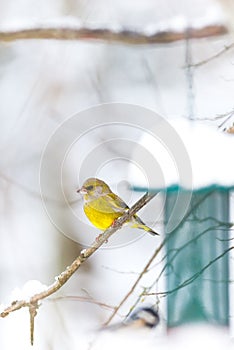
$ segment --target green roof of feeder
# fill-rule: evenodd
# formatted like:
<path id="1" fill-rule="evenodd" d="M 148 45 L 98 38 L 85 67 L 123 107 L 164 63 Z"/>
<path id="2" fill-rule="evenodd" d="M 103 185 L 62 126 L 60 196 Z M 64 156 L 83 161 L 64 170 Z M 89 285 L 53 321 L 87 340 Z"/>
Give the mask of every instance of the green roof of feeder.
<path id="1" fill-rule="evenodd" d="M 183 324 L 199 322 L 206 322 L 217 325 L 228 326 L 229 322 L 229 249 L 229 229 L 231 225 L 229 215 L 229 190 L 234 188 L 234 168 L 233 163 L 234 139 L 233 135 L 226 134 L 214 127 L 200 122 L 181 119 L 170 121 L 161 119 L 151 130 L 145 131 L 137 146 L 132 158 L 129 174 L 130 181 L 134 189 L 138 191 L 168 191 L 164 205 L 164 229 L 166 260 L 164 264 L 166 279 L 165 294 L 167 298 L 167 324 L 169 328 Z M 157 231 L 157 219 L 155 213 L 154 217 Z"/>

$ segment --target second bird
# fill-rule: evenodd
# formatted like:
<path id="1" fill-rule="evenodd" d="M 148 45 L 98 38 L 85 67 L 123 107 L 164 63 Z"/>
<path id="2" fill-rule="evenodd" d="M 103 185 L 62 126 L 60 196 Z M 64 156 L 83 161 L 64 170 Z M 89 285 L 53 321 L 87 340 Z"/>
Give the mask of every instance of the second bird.
<path id="1" fill-rule="evenodd" d="M 129 208 L 125 202 L 117 195 L 111 191 L 110 187 L 103 181 L 99 179 L 95 178 L 88 178 L 84 183 L 81 188 L 76 192 L 80 193 L 83 197 L 84 203 L 84 211 L 86 215 L 92 224 L 99 229 L 105 230 L 112 225 L 114 221 L 124 214 Z M 128 223 L 131 227 L 141 229 L 153 235 L 159 235 L 149 227 L 135 214 L 132 218 Z"/>

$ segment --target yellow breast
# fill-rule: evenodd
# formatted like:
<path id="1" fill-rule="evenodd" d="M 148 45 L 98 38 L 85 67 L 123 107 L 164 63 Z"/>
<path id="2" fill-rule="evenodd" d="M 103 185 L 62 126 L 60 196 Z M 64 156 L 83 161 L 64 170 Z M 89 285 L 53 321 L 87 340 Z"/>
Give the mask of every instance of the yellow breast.
<path id="1" fill-rule="evenodd" d="M 86 215 L 92 224 L 99 229 L 104 230 L 108 228 L 113 222 L 116 219 L 121 215 L 121 213 L 111 212 L 107 212 L 103 210 L 99 210 L 93 206 L 88 204 L 85 204 L 84 207 L 84 211 Z"/>

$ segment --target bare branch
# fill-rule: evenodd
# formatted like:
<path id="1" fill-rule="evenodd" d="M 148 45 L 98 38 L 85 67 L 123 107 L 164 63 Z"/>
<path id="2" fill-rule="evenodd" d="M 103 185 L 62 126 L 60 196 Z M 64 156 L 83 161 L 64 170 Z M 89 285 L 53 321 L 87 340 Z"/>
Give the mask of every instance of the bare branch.
<path id="1" fill-rule="evenodd" d="M 233 49 L 234 47 L 234 43 L 232 43 L 228 45 L 223 46 L 225 47 L 219 51 L 215 54 L 209 57 L 208 58 L 196 63 L 192 64 L 191 63 L 191 67 L 197 68 L 208 63 L 213 60 L 221 56 L 225 53 L 231 49 Z"/>
<path id="2" fill-rule="evenodd" d="M 227 28 L 223 25 L 216 24 L 212 25 L 208 25 L 201 28 L 194 27 L 182 29 L 180 32 L 172 29 L 160 30 L 157 28 L 154 30 L 143 31 L 127 29 L 122 29 L 98 28 L 74 26 L 44 26 L 46 25 L 35 27 L 25 28 L 14 30 L 0 30 L 0 41 L 12 41 L 30 39 L 44 39 L 67 40 L 95 40 L 108 41 L 125 44 L 141 45 L 142 44 L 155 44 L 170 43 L 186 39 L 188 37 L 187 33 L 189 32 L 189 39 L 197 39 L 223 35 L 227 33 Z"/>
<path id="3" fill-rule="evenodd" d="M 147 263 L 140 274 L 139 275 L 131 288 L 118 305 L 115 309 L 114 311 L 104 325 L 108 325 L 117 313 L 119 310 L 129 297 L 134 291 L 139 283 L 141 279 L 144 275 L 148 271 L 150 266 L 167 241 L 168 237 L 166 237 L 156 249 L 152 256 Z M 195 204 L 188 211 L 181 222 L 180 225 L 186 220 L 194 209 L 210 195 L 210 193 L 207 193 Z M 151 294 L 146 294 L 149 295 Z"/>
<path id="4" fill-rule="evenodd" d="M 210 262 L 197 272 L 195 274 L 188 278 L 182 283 L 175 288 L 164 292 L 148 293 L 142 293 L 142 295 L 148 295 L 146 296 L 155 295 L 161 295 L 165 296 L 169 294 L 171 294 L 185 287 L 190 284 L 195 280 L 202 275 L 202 273 L 218 260 L 220 259 L 226 254 L 230 251 L 234 249 L 234 246 L 231 247 L 227 249 L 221 254 L 212 260 Z"/>
<path id="5" fill-rule="evenodd" d="M 102 265 L 102 269 L 103 268 L 110 271 L 120 274 L 134 275 L 138 275 L 141 273 L 134 271 L 128 271 L 120 270 L 113 268 L 112 268 L 108 266 Z"/>
<path id="6" fill-rule="evenodd" d="M 92 244 L 89 248 L 82 250 L 79 256 L 74 260 L 70 266 L 57 277 L 55 282 L 53 283 L 45 290 L 32 296 L 28 301 L 24 300 L 14 301 L 11 305 L 6 308 L 0 313 L 0 317 L 4 317 L 8 316 L 12 312 L 20 309 L 23 307 L 29 307 L 30 315 L 31 342 L 33 344 L 34 319 L 36 315 L 36 310 L 38 307 L 38 302 L 43 299 L 44 299 L 53 294 L 61 288 L 71 277 L 88 258 L 94 253 L 118 230 L 138 211 L 152 199 L 157 194 L 149 194 L 147 193 L 138 201 L 123 215 L 115 221 L 114 225 L 111 226 L 101 234 L 98 237 Z"/>
<path id="7" fill-rule="evenodd" d="M 182 251 L 188 246 L 192 243 L 196 242 L 199 238 L 203 236 L 207 233 L 211 231 L 221 230 L 221 227 L 226 227 L 224 228 L 230 227 L 231 224 L 229 223 L 224 223 L 220 222 L 218 225 L 209 227 L 203 231 L 198 234 L 198 235 L 179 247 L 180 248 L 175 248 L 170 250 L 171 255 L 174 250 L 174 254 L 170 257 L 161 270 L 157 278 L 153 283 L 152 285 L 147 288 L 146 288 L 145 292 L 143 292 L 141 296 L 143 296 L 144 295 L 152 289 L 154 285 L 156 285 L 168 266 L 172 266 L 173 261 L 175 260 L 178 255 Z M 214 217 L 214 221 L 216 221 L 216 220 Z M 202 220 L 206 220 L 206 217 L 205 219 Z"/>
<path id="8" fill-rule="evenodd" d="M 41 200 L 42 196 L 39 192 L 35 191 L 24 185 L 5 175 L 5 174 L 0 172 L 0 178 L 6 182 L 7 182 L 21 189 L 26 193 L 31 196 L 32 196 Z M 65 206 L 65 203 L 63 202 L 50 197 L 46 196 L 43 195 L 43 199 L 48 202 L 54 203 L 55 205 L 63 207 Z M 66 205 L 68 204 L 71 206 L 80 201 L 80 199 L 75 199 L 77 200 L 68 200 L 66 201 Z"/>
<path id="9" fill-rule="evenodd" d="M 110 305 L 100 301 L 96 300 L 95 299 L 91 297 L 79 296 L 74 296 L 69 295 L 65 296 L 61 296 L 49 299 L 47 300 L 53 302 L 53 301 L 68 300 L 73 300 L 83 302 L 85 302 L 97 305 L 101 307 L 102 308 L 113 310 L 115 309 L 115 306 Z"/>
<path id="10" fill-rule="evenodd" d="M 33 345 L 34 339 L 34 332 L 35 318 L 37 314 L 37 311 L 38 305 L 36 302 L 35 304 L 31 304 L 29 307 L 30 319 L 30 339 L 31 345 Z"/>
<path id="11" fill-rule="evenodd" d="M 128 292 L 121 301 L 117 307 L 116 306 L 114 311 L 105 323 L 104 326 L 107 326 L 111 321 L 117 313 L 121 307 L 129 297 L 134 291 L 144 274 L 147 273 L 148 270 L 151 264 L 154 260 L 163 247 L 164 246 L 165 240 L 161 242 L 161 243 L 157 248 L 150 259 L 149 260 L 142 271 L 141 272 L 136 280 Z"/>

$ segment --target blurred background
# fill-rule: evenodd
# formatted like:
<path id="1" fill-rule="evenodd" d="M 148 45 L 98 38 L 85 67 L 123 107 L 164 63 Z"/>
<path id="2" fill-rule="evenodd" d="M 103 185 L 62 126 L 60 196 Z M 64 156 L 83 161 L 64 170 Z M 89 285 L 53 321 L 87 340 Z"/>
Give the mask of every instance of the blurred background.
<path id="1" fill-rule="evenodd" d="M 104 41 L 21 40 L 0 43 L 0 145 L 1 149 L 0 172 L 1 209 L 0 214 L 0 259 L 1 303 L 6 304 L 12 300 L 12 291 L 23 286 L 29 280 L 38 280 L 45 284 L 50 284 L 58 274 L 70 264 L 83 248 L 89 245 L 98 233 L 84 217 L 81 199 L 76 191 L 87 177 L 98 176 L 104 179 L 130 206 L 140 197 L 129 190 L 128 165 L 133 150 L 143 131 L 128 125 L 128 116 L 122 116 L 119 125 L 111 107 L 103 113 L 92 113 L 95 106 L 106 103 L 124 103 L 138 105 L 168 118 L 183 117 L 193 117 L 222 130 L 232 126 L 234 77 L 233 50 L 227 50 L 225 54 L 190 70 L 185 66 L 189 63 L 198 63 L 212 56 L 234 41 L 231 33 L 223 36 L 165 44 L 129 45 Z M 64 287 L 55 295 L 43 302 L 36 319 L 35 348 L 52 349 L 72 349 L 79 346 L 86 348 L 90 332 L 100 327 L 128 291 L 154 251 L 159 239 L 123 228 L 118 237 L 90 258 Z M 180 26 L 184 23 L 208 24 L 227 23 L 225 10 L 228 5 L 212 0 L 195 1 L 187 0 L 133 0 L 84 0 L 10 1 L 1 0 L 0 5 L 0 26 L 2 30 L 54 23 L 68 23 L 75 20 L 82 25 L 112 27 L 142 31 L 147 26 L 161 23 L 165 27 Z M 17 345 L 18 350 L 29 347 L 29 316 L 27 310 L 21 310 L 0 321 L 0 347 L 8 350 Z M 160 204 L 162 199 L 155 198 L 141 213 L 146 222 L 162 233 L 163 214 Z M 160 268 L 157 264 L 163 256 L 159 256 L 153 269 L 145 276 L 116 319 L 121 320 L 135 302 L 140 292 L 154 280 Z M 165 298 L 148 297 L 144 302 L 158 304 L 162 323 L 158 332 L 164 333 L 165 309 Z M 164 289 L 163 276 L 158 282 L 157 288 Z M 88 298 L 90 302 L 83 302 L 82 297 Z M 95 302 L 105 303 L 105 308 Z"/>

